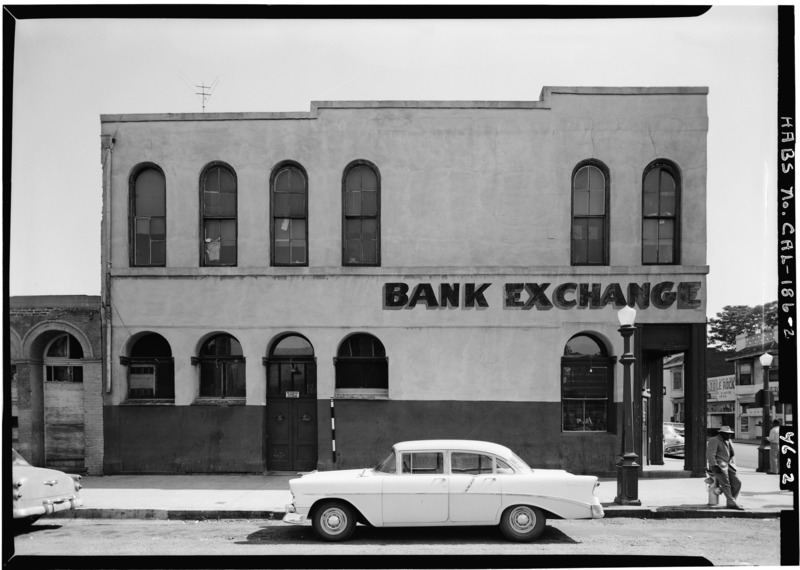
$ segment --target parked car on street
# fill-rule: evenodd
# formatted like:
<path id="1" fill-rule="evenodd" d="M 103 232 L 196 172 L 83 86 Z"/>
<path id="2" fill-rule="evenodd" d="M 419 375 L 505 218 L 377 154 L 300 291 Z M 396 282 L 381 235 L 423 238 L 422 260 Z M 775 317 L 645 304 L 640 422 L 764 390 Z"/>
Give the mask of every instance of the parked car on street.
<path id="1" fill-rule="evenodd" d="M 78 494 L 81 488 L 80 475 L 69 475 L 57 470 L 31 466 L 16 450 L 12 449 L 13 454 L 12 465 L 13 493 L 13 520 L 20 525 L 31 525 L 42 516 L 64 510 L 74 509 L 82 505 L 82 500 Z"/>
<path id="2" fill-rule="evenodd" d="M 683 425 L 678 426 L 670 423 L 664 423 L 663 428 L 663 450 L 664 456 L 684 457 L 685 453 L 685 439 L 683 433 Z"/>
<path id="3" fill-rule="evenodd" d="M 302 524 L 309 520 L 319 538 L 328 541 L 344 541 L 352 535 L 357 522 L 377 527 L 498 525 L 507 539 L 515 541 L 531 541 L 542 534 L 547 518 L 580 519 L 602 518 L 605 513 L 595 492 L 599 484 L 596 476 L 576 475 L 557 469 L 533 469 L 507 447 L 489 442 L 462 440 L 424 440 L 397 443 L 383 460 L 372 468 L 310 473 L 289 481 L 293 502 L 286 507 L 285 523 Z"/>

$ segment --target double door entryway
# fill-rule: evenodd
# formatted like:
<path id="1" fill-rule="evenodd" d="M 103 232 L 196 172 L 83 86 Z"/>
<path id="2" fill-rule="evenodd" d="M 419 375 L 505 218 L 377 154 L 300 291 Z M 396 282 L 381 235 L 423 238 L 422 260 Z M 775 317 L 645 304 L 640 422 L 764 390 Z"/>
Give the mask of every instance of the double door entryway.
<path id="1" fill-rule="evenodd" d="M 304 338 L 298 335 L 287 335 L 278 341 L 264 360 L 267 370 L 266 441 L 266 471 L 310 471 L 317 468 L 318 443 L 318 418 L 316 384 L 316 361 L 311 344 Z"/>

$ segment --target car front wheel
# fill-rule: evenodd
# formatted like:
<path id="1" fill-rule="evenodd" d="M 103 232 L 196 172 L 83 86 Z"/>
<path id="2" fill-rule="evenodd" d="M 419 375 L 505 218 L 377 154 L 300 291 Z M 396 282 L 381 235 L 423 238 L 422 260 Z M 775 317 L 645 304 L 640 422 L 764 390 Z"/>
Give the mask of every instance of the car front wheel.
<path id="1" fill-rule="evenodd" d="M 312 523 L 315 533 L 322 539 L 326 541 L 343 541 L 348 539 L 352 534 L 356 525 L 356 518 L 355 514 L 350 506 L 342 502 L 336 501 L 327 501 L 316 508 L 313 516 Z"/>
<path id="2" fill-rule="evenodd" d="M 545 528 L 546 518 L 543 512 L 538 508 L 525 505 L 517 505 L 508 508 L 503 514 L 500 523 L 500 527 L 501 531 L 506 538 L 513 541 L 522 542 L 532 541 L 540 536 Z"/>

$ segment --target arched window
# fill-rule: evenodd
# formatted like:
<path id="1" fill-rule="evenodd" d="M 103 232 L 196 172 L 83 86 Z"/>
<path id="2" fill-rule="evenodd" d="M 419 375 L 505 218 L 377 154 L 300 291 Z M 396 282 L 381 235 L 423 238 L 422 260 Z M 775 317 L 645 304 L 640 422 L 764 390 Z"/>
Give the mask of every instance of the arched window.
<path id="1" fill-rule="evenodd" d="M 609 198 L 609 175 L 607 167 L 599 161 L 592 160 L 581 163 L 573 171 L 572 186 L 571 265 L 609 265 L 609 246 L 608 242 L 609 230 L 608 210 Z"/>
<path id="2" fill-rule="evenodd" d="M 154 333 L 147 333 L 136 340 L 130 351 L 130 356 L 121 358 L 121 363 L 128 366 L 128 399 L 174 399 L 174 362 L 169 342 L 161 335 Z"/>
<path id="3" fill-rule="evenodd" d="M 201 210 L 202 220 L 201 253 L 203 266 L 235 266 L 237 262 L 237 182 L 235 174 L 232 169 L 220 163 L 215 163 L 206 167 L 201 176 Z"/>
<path id="4" fill-rule="evenodd" d="M 679 220 L 680 202 L 680 175 L 676 166 L 666 161 L 655 161 L 646 168 L 643 175 L 642 222 L 642 264 L 679 264 L 680 228 Z"/>
<path id="5" fill-rule="evenodd" d="M 267 379 L 267 397 L 286 397 L 287 392 L 297 393 L 297 398 L 312 397 L 316 396 L 316 361 L 313 347 L 309 341 L 300 335 L 290 334 L 280 339 L 273 345 L 265 362 L 268 368 Z"/>
<path id="6" fill-rule="evenodd" d="M 44 364 L 45 368 L 45 382 L 83 382 L 83 365 L 82 360 L 84 356 L 81 345 L 75 337 L 67 333 L 61 333 L 48 344 L 45 350 Z"/>
<path id="7" fill-rule="evenodd" d="M 360 333 L 349 336 L 342 342 L 335 360 L 336 376 L 336 389 L 369 389 L 388 390 L 388 360 L 383 344 L 375 336 L 365 333 Z"/>
<path id="8" fill-rule="evenodd" d="M 273 170 L 271 185 L 271 261 L 273 266 L 308 266 L 308 234 L 307 219 L 308 215 L 307 186 L 307 176 L 300 165 L 293 163 L 283 163 Z"/>
<path id="9" fill-rule="evenodd" d="M 202 345 L 199 356 L 195 361 L 200 367 L 200 398 L 246 398 L 245 361 L 240 343 L 232 335 L 222 333 L 211 337 Z"/>
<path id="10" fill-rule="evenodd" d="M 343 265 L 357 265 L 380 266 L 380 177 L 377 168 L 366 161 L 355 161 L 345 169 L 343 179 Z"/>
<path id="11" fill-rule="evenodd" d="M 166 266 L 166 201 L 165 176 L 158 166 L 150 164 L 145 164 L 136 169 L 130 180 L 130 241 L 131 245 L 130 258 L 131 266 L 143 267 L 148 266 Z"/>
<path id="12" fill-rule="evenodd" d="M 578 334 L 570 339 L 566 345 L 561 363 L 562 397 L 562 432 L 580 431 L 614 431 L 613 416 L 613 367 L 615 359 L 609 356 L 603 343 L 590 334 Z"/>

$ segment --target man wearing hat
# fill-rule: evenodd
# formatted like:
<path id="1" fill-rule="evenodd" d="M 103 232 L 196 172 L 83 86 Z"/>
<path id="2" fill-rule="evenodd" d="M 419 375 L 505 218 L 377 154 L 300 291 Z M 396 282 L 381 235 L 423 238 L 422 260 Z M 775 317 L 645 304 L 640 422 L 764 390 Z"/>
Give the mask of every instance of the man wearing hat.
<path id="1" fill-rule="evenodd" d="M 718 431 L 718 435 L 709 439 L 707 445 L 707 460 L 710 471 L 716 478 L 727 501 L 727 508 L 739 510 L 745 510 L 736 501 L 741 488 L 741 482 L 736 473 L 736 466 L 734 460 L 734 450 L 730 441 L 734 433 L 729 426 L 722 426 Z"/>

